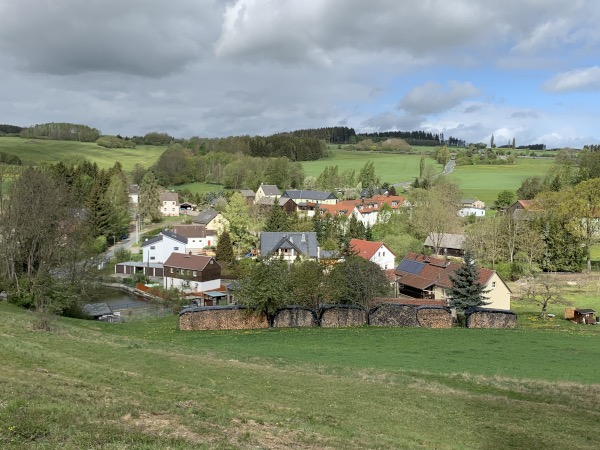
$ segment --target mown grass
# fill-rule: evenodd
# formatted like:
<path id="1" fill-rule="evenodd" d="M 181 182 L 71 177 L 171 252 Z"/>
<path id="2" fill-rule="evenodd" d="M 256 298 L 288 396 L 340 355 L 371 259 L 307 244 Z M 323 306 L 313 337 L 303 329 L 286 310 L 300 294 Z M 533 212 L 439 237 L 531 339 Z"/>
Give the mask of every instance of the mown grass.
<path id="1" fill-rule="evenodd" d="M 111 324 L 65 319 L 58 321 L 61 330 L 53 333 L 31 332 L 32 316 L 10 305 L 0 304 L 0 353 L 3 381 L 0 385 L 0 445 L 4 448 L 308 448 L 484 448 L 596 448 L 596 431 L 600 414 L 600 387 L 597 375 L 600 364 L 600 347 L 595 326 L 553 331 L 524 328 L 513 330 L 432 330 L 399 328 L 301 329 L 224 332 L 181 332 L 176 329 L 176 317 L 126 324 Z"/>
<path id="2" fill-rule="evenodd" d="M 26 139 L 11 137 L 0 137 L 0 152 L 17 155 L 24 164 L 40 165 L 45 163 L 74 162 L 84 159 L 97 163 L 100 168 L 111 168 L 117 160 L 122 164 L 124 170 L 129 171 L 138 163 L 146 168 L 152 165 L 164 151 L 166 147 L 156 146 L 138 146 L 134 149 L 108 149 L 93 143 L 86 143 L 70 141 L 65 141 Z"/>
<path id="3" fill-rule="evenodd" d="M 520 186 L 522 181 L 527 177 L 539 175 L 544 176 L 555 160 L 548 158 L 540 158 L 536 159 L 528 158 L 519 158 L 516 165 L 491 165 L 457 166 L 454 172 L 449 178 L 458 180 L 465 197 L 475 197 L 491 205 L 500 191 L 505 190 L 516 191 Z"/>
<path id="4" fill-rule="evenodd" d="M 371 152 L 331 149 L 329 157 L 314 161 L 301 162 L 307 176 L 318 177 L 322 172 L 326 166 L 333 166 L 337 165 L 340 174 L 346 170 L 355 170 L 357 177 L 360 170 L 368 161 L 372 161 L 374 165 L 376 175 L 384 182 L 395 183 L 405 181 L 411 181 L 419 176 L 420 155 L 404 154 L 396 154 L 380 152 Z M 428 157 L 426 159 L 427 164 L 435 165 L 440 173 L 443 168 L 432 159 Z"/>

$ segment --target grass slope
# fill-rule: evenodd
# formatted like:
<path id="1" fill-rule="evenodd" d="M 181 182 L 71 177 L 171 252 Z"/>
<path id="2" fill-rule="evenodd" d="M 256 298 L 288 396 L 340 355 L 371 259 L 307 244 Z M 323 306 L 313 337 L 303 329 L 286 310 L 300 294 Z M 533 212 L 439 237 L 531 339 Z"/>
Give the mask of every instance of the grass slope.
<path id="1" fill-rule="evenodd" d="M 367 161 L 373 161 L 376 175 L 380 177 L 382 181 L 393 183 L 404 181 L 412 181 L 419 175 L 420 155 L 393 154 L 378 152 L 367 152 L 332 149 L 329 157 L 316 161 L 301 162 L 307 176 L 318 177 L 322 172 L 326 166 L 333 166 L 337 165 L 340 173 L 346 170 L 355 170 L 357 177 L 360 170 Z M 426 162 L 437 167 L 441 173 L 442 167 L 432 159 L 427 157 Z"/>
<path id="2" fill-rule="evenodd" d="M 454 173 L 450 175 L 451 178 L 459 181 L 462 190 L 465 197 L 476 197 L 490 205 L 496 200 L 498 193 L 503 190 L 507 190 L 516 191 L 521 185 L 522 180 L 528 177 L 539 175 L 544 176 L 554 162 L 554 159 L 544 158 L 519 158 L 516 165 L 487 165 L 465 166 L 457 166 Z"/>
<path id="3" fill-rule="evenodd" d="M 3 381 L 0 385 L 0 447 L 5 448 L 158 448 L 432 448 L 447 449 L 480 448 L 597 448 L 596 431 L 600 417 L 600 387 L 597 376 L 600 365 L 600 348 L 594 326 L 562 332 L 526 329 L 510 330 L 439 330 L 376 328 L 306 330 L 298 329 L 230 332 L 181 332 L 176 329 L 176 317 L 128 324 L 109 324 L 61 318 L 59 331 L 49 333 L 31 332 L 32 316 L 10 305 L 0 304 L 0 354 Z"/>
<path id="4" fill-rule="evenodd" d="M 102 168 L 111 168 L 117 160 L 123 165 L 124 170 L 129 171 L 138 163 L 145 167 L 152 165 L 164 151 L 166 147 L 156 146 L 139 146 L 134 149 L 108 149 L 93 143 L 86 143 L 70 141 L 40 140 L 9 137 L 0 137 L 0 152 L 17 155 L 24 164 L 39 165 L 45 163 L 50 163 L 76 161 L 83 159 L 95 162 Z"/>

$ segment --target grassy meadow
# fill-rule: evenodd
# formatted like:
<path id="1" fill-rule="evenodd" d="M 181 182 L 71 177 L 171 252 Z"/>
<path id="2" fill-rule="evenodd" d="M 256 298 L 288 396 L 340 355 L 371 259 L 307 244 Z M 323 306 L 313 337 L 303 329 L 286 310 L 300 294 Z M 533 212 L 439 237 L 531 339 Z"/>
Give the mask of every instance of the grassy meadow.
<path id="1" fill-rule="evenodd" d="M 550 158 L 519 158 L 516 165 L 487 165 L 457 166 L 450 178 L 458 181 L 460 185 L 465 197 L 475 197 L 491 205 L 500 191 L 505 190 L 515 191 L 520 187 L 522 180 L 528 177 L 538 175 L 544 175 L 555 161 Z"/>
<path id="2" fill-rule="evenodd" d="M 333 166 L 337 165 L 340 173 L 346 170 L 356 170 L 357 175 L 366 162 L 371 161 L 374 163 L 375 173 L 381 180 L 393 183 L 405 181 L 413 181 L 419 174 L 420 159 L 421 155 L 396 154 L 380 152 L 372 152 L 354 151 L 335 149 L 330 149 L 331 156 L 315 161 L 311 161 L 301 162 L 307 176 L 318 177 L 322 172 L 326 166 Z M 430 158 L 426 158 L 427 163 L 436 166 L 441 173 L 442 167 Z"/>
<path id="3" fill-rule="evenodd" d="M 187 332 L 177 331 L 177 316 L 116 325 L 62 318 L 57 321 L 53 332 L 32 331 L 33 315 L 6 303 L 0 303 L 0 360 L 3 366 L 0 387 L 0 447 L 9 449 L 42 448 L 162 449 L 341 448 L 533 449 L 596 448 L 600 405 L 600 327 L 575 325 L 556 319 L 541 326 L 524 313 L 517 330 L 439 330 L 404 328 L 306 329 Z M 523 304 L 518 307 L 533 314 L 532 305 Z"/>
<path id="4" fill-rule="evenodd" d="M 158 146 L 138 146 L 134 149 L 110 149 L 99 146 L 94 143 L 87 143 L 71 141 L 63 141 L 32 139 L 24 139 L 16 137 L 0 137 L 0 152 L 17 155 L 24 164 L 40 165 L 46 163 L 51 163 L 77 161 L 84 159 L 97 163 L 100 168 L 111 168 L 117 160 L 121 163 L 125 171 L 129 171 L 138 163 L 145 167 L 152 165 L 164 151 L 166 147 Z"/>

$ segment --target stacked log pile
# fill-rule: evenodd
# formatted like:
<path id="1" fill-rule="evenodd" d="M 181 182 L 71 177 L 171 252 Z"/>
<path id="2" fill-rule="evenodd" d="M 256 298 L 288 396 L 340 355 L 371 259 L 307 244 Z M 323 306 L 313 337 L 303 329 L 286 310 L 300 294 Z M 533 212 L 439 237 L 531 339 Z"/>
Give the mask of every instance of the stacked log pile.
<path id="1" fill-rule="evenodd" d="M 369 324 L 375 326 L 394 326 L 415 327 L 419 326 L 417 319 L 417 306 L 413 305 L 390 303 L 383 303 L 371 309 L 369 313 Z"/>
<path id="2" fill-rule="evenodd" d="M 466 320 L 467 328 L 494 328 L 498 329 L 505 328 L 515 328 L 517 323 L 517 316 L 513 311 L 507 310 L 498 310 L 490 309 L 477 308 L 466 311 Z"/>
<path id="3" fill-rule="evenodd" d="M 332 327 L 339 327 L 362 326 L 366 325 L 368 321 L 368 314 L 362 307 L 354 305 L 325 305 L 321 308 L 320 317 L 320 321 L 321 327 L 327 328 Z"/>
<path id="4" fill-rule="evenodd" d="M 214 306 L 185 308 L 180 312 L 179 321 L 179 330 L 229 330 L 250 329 L 269 328 L 269 321 L 265 314 L 252 312 L 241 306 L 232 305 L 230 306 Z"/>
<path id="5" fill-rule="evenodd" d="M 277 328 L 292 327 L 314 327 L 319 325 L 317 315 L 312 309 L 300 306 L 289 306 L 282 308 L 275 313 L 273 320 L 273 327 Z"/>
<path id="6" fill-rule="evenodd" d="M 417 308 L 416 314 L 416 318 L 419 326 L 426 328 L 431 328 L 442 329 L 451 328 L 453 323 L 452 314 L 450 308 L 439 306 L 421 306 Z"/>

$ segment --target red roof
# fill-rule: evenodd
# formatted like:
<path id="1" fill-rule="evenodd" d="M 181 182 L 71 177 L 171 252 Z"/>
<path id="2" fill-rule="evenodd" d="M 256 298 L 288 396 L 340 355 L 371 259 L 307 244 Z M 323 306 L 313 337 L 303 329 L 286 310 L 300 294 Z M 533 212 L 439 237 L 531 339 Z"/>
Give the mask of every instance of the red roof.
<path id="1" fill-rule="evenodd" d="M 365 259 L 370 260 L 379 249 L 383 246 L 393 255 L 393 252 L 387 248 L 383 242 L 376 242 L 364 240 L 356 239 L 350 239 L 350 249 L 356 251 L 358 256 L 360 256 Z"/>
<path id="2" fill-rule="evenodd" d="M 417 274 L 406 272 L 402 270 L 396 269 L 396 275 L 400 277 L 399 282 L 408 286 L 423 290 L 430 286 L 435 285 L 445 288 L 449 288 L 453 285 L 449 278 L 461 267 L 461 263 L 414 253 L 408 253 L 403 260 L 410 260 L 425 263 L 421 271 Z M 484 268 L 478 268 L 479 274 L 479 282 L 485 286 L 490 279 L 496 271 Z"/>

